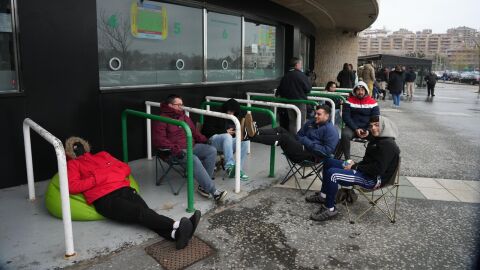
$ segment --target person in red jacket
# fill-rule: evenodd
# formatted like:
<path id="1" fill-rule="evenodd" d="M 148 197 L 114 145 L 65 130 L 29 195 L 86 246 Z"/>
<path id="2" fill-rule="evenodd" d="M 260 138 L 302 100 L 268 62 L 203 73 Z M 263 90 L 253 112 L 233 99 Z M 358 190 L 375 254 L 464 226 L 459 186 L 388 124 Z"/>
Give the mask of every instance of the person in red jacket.
<path id="1" fill-rule="evenodd" d="M 223 201 L 228 191 L 216 189 L 214 182 L 212 180 L 216 161 L 217 151 L 215 147 L 207 144 L 208 139 L 197 130 L 193 122 L 185 113 L 182 108 L 183 104 L 182 98 L 177 95 L 169 95 L 165 101 L 160 105 L 160 115 L 187 123 L 192 133 L 193 155 L 193 163 L 194 177 L 197 181 L 199 185 L 197 191 L 203 196 L 208 198 L 212 197 L 217 202 Z M 186 153 L 187 144 L 185 132 L 181 127 L 158 121 L 153 121 L 152 126 L 152 139 L 154 147 L 158 149 L 169 149 L 173 158 L 185 165 L 187 160 Z"/>
<path id="2" fill-rule="evenodd" d="M 128 177 L 131 171 L 127 164 L 116 159 L 108 153 L 104 151 L 94 154 L 90 154 L 90 145 L 84 139 L 77 137 L 71 137 L 66 140 L 65 147 L 66 154 L 69 159 L 67 162 L 69 191 L 72 194 L 83 194 L 88 204 L 93 204 L 97 212 L 107 218 L 120 222 L 140 224 L 154 231 L 161 236 L 167 239 L 175 240 L 177 249 L 182 249 L 187 245 L 193 234 L 200 220 L 201 213 L 198 209 L 190 218 L 182 217 L 178 222 L 168 217 L 158 214 L 148 206 L 135 189 L 131 188 Z"/>

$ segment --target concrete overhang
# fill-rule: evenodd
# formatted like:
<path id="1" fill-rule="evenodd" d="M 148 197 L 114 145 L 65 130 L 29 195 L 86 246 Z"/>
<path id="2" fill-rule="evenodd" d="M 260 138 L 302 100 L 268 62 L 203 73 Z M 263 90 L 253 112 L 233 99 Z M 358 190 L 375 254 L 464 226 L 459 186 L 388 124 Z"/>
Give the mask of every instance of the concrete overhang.
<path id="1" fill-rule="evenodd" d="M 379 11 L 378 0 L 271 0 L 271 1 L 294 11 L 300 14 L 312 22 L 317 29 L 336 29 L 354 32 L 359 32 L 369 27 L 377 18 Z"/>

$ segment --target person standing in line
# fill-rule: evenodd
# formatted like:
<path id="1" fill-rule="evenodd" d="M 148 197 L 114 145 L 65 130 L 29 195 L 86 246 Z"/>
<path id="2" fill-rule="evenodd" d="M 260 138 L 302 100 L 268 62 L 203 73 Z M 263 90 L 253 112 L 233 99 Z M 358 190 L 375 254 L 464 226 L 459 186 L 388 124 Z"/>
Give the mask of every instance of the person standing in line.
<path id="1" fill-rule="evenodd" d="M 375 80 L 375 71 L 373 65 L 373 63 L 370 59 L 368 62 L 364 67 L 362 71 L 362 75 L 361 77 L 364 82 L 368 85 L 368 91 L 373 94 L 373 84 Z"/>
<path id="2" fill-rule="evenodd" d="M 405 80 L 406 72 L 406 68 L 405 66 L 401 66 L 402 75 L 403 79 L 403 83 L 402 90 L 403 95 L 406 95 L 405 90 L 406 81 Z"/>
<path id="3" fill-rule="evenodd" d="M 298 58 L 295 57 L 290 60 L 290 68 L 289 70 L 280 81 L 280 84 L 277 88 L 276 95 L 283 98 L 292 99 L 301 99 L 306 100 L 307 96 L 310 92 L 312 87 L 309 79 L 302 71 L 302 61 Z M 288 118 L 288 130 L 293 134 L 297 134 L 296 125 L 296 114 L 294 110 L 287 110 Z M 302 126 L 306 122 L 307 108 L 306 104 L 294 104 L 299 108 L 301 112 L 301 122 Z"/>
<path id="4" fill-rule="evenodd" d="M 402 70 L 400 66 L 401 65 L 396 65 L 394 71 L 389 74 L 389 78 L 388 87 L 389 90 L 392 95 L 393 101 L 393 107 L 398 108 L 399 108 L 400 104 L 400 95 L 401 95 L 404 83 L 403 74 Z"/>
<path id="5" fill-rule="evenodd" d="M 413 100 L 414 91 L 415 89 L 415 85 L 416 75 L 413 69 L 413 67 L 409 67 L 409 69 L 407 73 L 405 75 L 405 80 L 407 88 L 407 99 L 412 100 Z"/>
<path id="6" fill-rule="evenodd" d="M 337 76 L 337 80 L 339 83 L 340 88 L 351 88 L 353 87 L 353 83 L 355 79 L 355 75 L 353 73 L 350 69 L 348 63 L 344 63 L 343 68 L 338 74 Z"/>
<path id="7" fill-rule="evenodd" d="M 389 78 L 389 72 L 387 68 L 383 67 L 378 73 L 376 78 L 379 86 L 379 90 L 382 94 L 382 100 L 385 100 L 386 96 L 387 83 Z"/>
<path id="8" fill-rule="evenodd" d="M 434 72 L 433 71 L 429 71 L 431 72 L 424 78 L 427 84 L 428 97 L 431 95 L 433 97 L 435 96 L 434 91 L 435 86 L 437 79 L 437 78 Z"/>
<path id="9" fill-rule="evenodd" d="M 358 82 L 358 76 L 357 71 L 353 69 L 353 65 L 351 63 L 347 64 L 349 65 L 349 69 L 354 73 L 355 77 L 355 78 L 352 85 L 356 85 Z"/>

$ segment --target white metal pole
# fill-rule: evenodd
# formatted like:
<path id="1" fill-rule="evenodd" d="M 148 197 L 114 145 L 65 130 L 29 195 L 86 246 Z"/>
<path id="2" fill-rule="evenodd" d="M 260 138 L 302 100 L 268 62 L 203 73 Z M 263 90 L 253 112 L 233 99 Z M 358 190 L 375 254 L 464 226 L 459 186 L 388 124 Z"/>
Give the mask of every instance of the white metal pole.
<path id="1" fill-rule="evenodd" d="M 28 118 L 24 120 L 23 124 L 24 146 L 26 162 L 27 176 L 28 186 L 29 198 L 30 202 L 35 200 L 35 198 L 34 175 L 32 161 L 31 141 L 30 138 L 30 128 L 26 122 Z"/>
<path id="2" fill-rule="evenodd" d="M 147 142 L 147 156 L 148 160 L 152 160 L 152 151 L 151 132 L 151 119 L 147 118 L 146 120 L 146 124 Z M 151 114 L 151 108 L 150 104 L 146 103 L 146 112 L 147 114 Z"/>
<path id="3" fill-rule="evenodd" d="M 59 174 L 60 189 L 62 213 L 64 228 L 66 250 L 65 257 L 68 258 L 76 255 L 74 251 L 73 236 L 70 207 L 69 193 L 67 173 L 67 167 L 64 148 L 62 142 L 57 138 L 30 119 L 26 118 L 23 123 L 27 170 L 27 177 L 29 177 L 29 194 L 32 187 L 34 190 L 33 171 L 33 167 L 31 159 L 31 149 L 30 134 L 27 130 L 32 129 L 38 133 L 42 137 L 54 146 L 57 158 L 57 162 Z"/>

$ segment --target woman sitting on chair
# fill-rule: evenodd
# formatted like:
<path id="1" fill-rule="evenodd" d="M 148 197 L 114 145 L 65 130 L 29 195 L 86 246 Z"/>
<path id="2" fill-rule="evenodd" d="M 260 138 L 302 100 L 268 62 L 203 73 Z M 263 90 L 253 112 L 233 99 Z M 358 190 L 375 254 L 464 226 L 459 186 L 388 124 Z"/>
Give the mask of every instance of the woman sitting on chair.
<path id="1" fill-rule="evenodd" d="M 311 214 L 310 219 L 318 221 L 324 221 L 332 218 L 336 216 L 338 212 L 335 206 L 335 200 L 338 189 L 338 185 L 347 186 L 358 185 L 368 189 L 375 189 L 381 187 L 384 182 L 391 178 L 394 173 L 399 160 L 400 151 L 395 141 L 398 134 L 398 130 L 395 124 L 386 117 L 377 115 L 371 117 L 369 123 L 369 139 L 371 139 L 367 146 L 365 154 L 362 160 L 358 163 L 350 163 L 345 165 L 343 161 L 334 159 L 327 159 L 324 163 L 322 184 L 321 191 L 305 198 L 307 202 L 323 204 L 318 210 Z"/>

